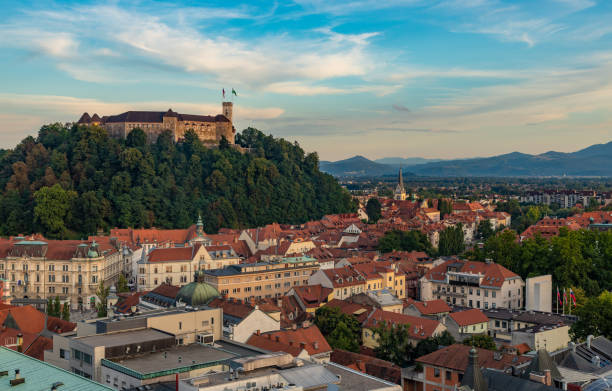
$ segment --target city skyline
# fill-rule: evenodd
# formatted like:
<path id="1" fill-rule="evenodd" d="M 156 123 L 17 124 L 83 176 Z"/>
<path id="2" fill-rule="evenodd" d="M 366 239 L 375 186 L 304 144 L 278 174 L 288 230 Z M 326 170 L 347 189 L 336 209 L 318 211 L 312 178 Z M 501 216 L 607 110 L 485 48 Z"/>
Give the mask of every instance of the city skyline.
<path id="1" fill-rule="evenodd" d="M 541 153 L 551 150 L 569 152 L 610 140 L 612 92 L 611 28 L 607 22 L 612 14 L 611 3 L 583 0 L 549 0 L 537 3 L 472 0 L 370 2 L 366 1 L 327 2 L 319 1 L 240 3 L 231 6 L 213 1 L 203 6 L 184 3 L 13 2 L 5 5 L 5 19 L 0 24 L 1 69 L 0 147 L 9 148 L 28 135 L 34 135 L 42 124 L 57 121 L 76 121 L 82 112 L 110 115 L 129 110 L 172 110 L 197 114 L 219 114 L 222 88 L 237 90 L 235 113 L 237 131 L 251 125 L 279 137 L 298 141 L 306 151 L 318 151 L 322 160 L 337 160 L 360 154 L 372 159 L 391 156 L 441 158 L 488 156 L 510 152 Z"/>

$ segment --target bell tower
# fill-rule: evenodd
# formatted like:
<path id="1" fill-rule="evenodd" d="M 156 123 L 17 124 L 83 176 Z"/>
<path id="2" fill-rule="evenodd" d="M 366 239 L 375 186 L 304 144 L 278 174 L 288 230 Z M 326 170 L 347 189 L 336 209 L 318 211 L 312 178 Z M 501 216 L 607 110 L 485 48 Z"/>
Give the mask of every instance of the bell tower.
<path id="1" fill-rule="evenodd" d="M 233 102 L 222 102 L 222 114 L 232 122 L 233 122 L 232 116 L 233 114 Z"/>

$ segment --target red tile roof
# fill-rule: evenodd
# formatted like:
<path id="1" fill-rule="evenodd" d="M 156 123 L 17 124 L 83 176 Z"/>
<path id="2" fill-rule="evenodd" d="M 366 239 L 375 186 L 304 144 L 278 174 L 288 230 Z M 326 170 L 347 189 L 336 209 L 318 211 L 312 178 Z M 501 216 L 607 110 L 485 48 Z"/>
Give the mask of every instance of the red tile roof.
<path id="1" fill-rule="evenodd" d="M 449 316 L 460 326 L 465 326 L 488 322 L 488 317 L 479 309 L 471 309 L 463 311 L 450 313 Z"/>
<path id="2" fill-rule="evenodd" d="M 425 339 L 429 337 L 433 337 L 436 330 L 440 324 L 438 321 L 431 319 L 412 316 L 376 309 L 368 318 L 364 323 L 364 327 L 371 329 L 375 328 L 380 325 L 383 321 L 387 324 L 405 324 L 409 325 L 409 333 L 411 338 L 416 339 Z"/>
<path id="3" fill-rule="evenodd" d="M 44 329 L 45 321 L 45 314 L 39 311 L 35 308 L 31 306 L 13 306 L 13 307 L 0 310 L 0 325 L 7 326 L 7 323 L 13 323 L 11 322 L 7 322 L 7 318 L 12 318 L 17 326 L 16 329 L 22 332 L 35 334 L 39 333 Z M 74 330 L 76 327 L 76 323 L 66 321 L 52 316 L 48 316 L 47 321 L 47 329 L 50 331 L 60 333 Z"/>
<path id="4" fill-rule="evenodd" d="M 246 318 L 255 308 L 255 306 L 249 302 L 238 300 L 220 298 L 216 298 L 207 305 L 214 308 L 221 308 L 224 314 L 240 319 Z"/>
<path id="5" fill-rule="evenodd" d="M 196 247 L 174 247 L 170 248 L 157 248 L 150 251 L 148 255 L 148 262 L 168 262 L 187 261 L 191 261 L 195 255 Z"/>
<path id="6" fill-rule="evenodd" d="M 306 308 L 318 308 L 323 304 L 327 302 L 329 296 L 333 291 L 333 289 L 324 287 L 319 284 L 317 285 L 313 285 L 297 286 L 293 287 L 294 292 L 300 299 Z"/>
<path id="7" fill-rule="evenodd" d="M 446 273 L 449 267 L 452 267 L 463 273 L 476 274 L 482 274 L 483 276 L 480 286 L 501 287 L 506 279 L 516 278 L 520 278 L 519 276 L 499 264 L 452 259 L 432 269 L 424 275 L 429 280 L 444 281 L 446 277 Z"/>
<path id="8" fill-rule="evenodd" d="M 451 312 L 451 309 L 445 301 L 440 299 L 441 300 L 433 300 L 421 302 L 417 301 L 411 303 L 421 314 L 426 315 L 430 315 L 442 313 L 447 313 Z"/>
<path id="9" fill-rule="evenodd" d="M 313 325 L 305 328 L 298 328 L 295 330 L 285 330 L 263 333 L 259 335 L 254 334 L 248 339 L 247 344 L 273 352 L 282 351 L 292 354 L 294 356 L 298 356 L 302 350 L 306 350 L 310 356 L 320 354 L 331 352 L 331 348 L 317 327 Z"/>
<path id="10" fill-rule="evenodd" d="M 353 369 L 397 384 L 401 384 L 401 368 L 393 363 L 363 354 L 351 352 L 339 349 L 335 349 L 331 355 L 331 361 L 341 365 L 349 367 Z"/>
<path id="11" fill-rule="evenodd" d="M 468 360 L 469 350 L 473 347 L 466 345 L 458 344 L 454 344 L 431 353 L 416 359 L 418 363 L 464 372 L 468 365 Z M 491 369 L 504 370 L 514 365 L 530 361 L 530 359 L 525 357 L 518 357 L 514 355 L 504 354 L 480 348 L 476 348 L 478 352 L 478 362 L 481 368 L 487 368 Z M 496 359 L 495 353 L 498 353 L 498 359 Z"/>

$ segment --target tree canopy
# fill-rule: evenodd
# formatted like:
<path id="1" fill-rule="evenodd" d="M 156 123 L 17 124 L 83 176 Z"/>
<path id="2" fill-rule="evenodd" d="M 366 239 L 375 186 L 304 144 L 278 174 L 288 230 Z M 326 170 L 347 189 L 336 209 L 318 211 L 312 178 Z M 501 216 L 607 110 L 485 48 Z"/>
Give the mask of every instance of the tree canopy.
<path id="1" fill-rule="evenodd" d="M 426 235 L 420 231 L 416 230 L 407 231 L 395 230 L 387 231 L 384 236 L 379 239 L 378 250 L 383 253 L 394 251 L 423 251 L 430 255 L 433 255 L 434 251 Z"/>
<path id="2" fill-rule="evenodd" d="M 113 227 L 138 227 L 183 228 L 192 224 L 201 211 L 206 232 L 215 232 L 221 227 L 236 228 L 265 225 L 274 222 L 293 224 L 321 218 L 325 214 L 354 212 L 357 206 L 347 191 L 340 187 L 333 177 L 320 171 L 317 153 L 306 154 L 298 144 L 268 136 L 251 127 L 236 135 L 236 144 L 249 149 L 243 153 L 224 142 L 217 148 L 206 147 L 191 130 L 180 143 L 175 143 L 169 130 L 160 134 L 156 142 L 149 145 L 143 130 L 133 129 L 124 140 L 110 137 L 104 129 L 93 126 L 73 126 L 68 128 L 60 124 L 44 125 L 36 138 L 28 137 L 14 148 L 0 155 L 0 235 L 14 235 L 24 233 L 39 232 L 50 238 L 77 238 Z"/>
<path id="3" fill-rule="evenodd" d="M 315 313 L 315 323 L 332 348 L 336 349 L 340 349 L 357 352 L 361 344 L 361 326 L 357 319 L 350 315 L 342 313 L 339 308 L 323 306 L 317 309 Z"/>

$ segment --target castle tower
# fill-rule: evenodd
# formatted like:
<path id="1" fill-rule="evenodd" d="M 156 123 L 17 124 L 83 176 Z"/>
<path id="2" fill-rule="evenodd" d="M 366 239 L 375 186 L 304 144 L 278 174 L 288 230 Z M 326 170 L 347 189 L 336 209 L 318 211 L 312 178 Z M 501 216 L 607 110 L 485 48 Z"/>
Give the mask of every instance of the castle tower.
<path id="1" fill-rule="evenodd" d="M 232 122 L 233 122 L 232 115 L 233 117 L 233 103 L 231 102 L 222 102 L 222 114 Z"/>
<path id="2" fill-rule="evenodd" d="M 398 178 L 398 184 L 395 190 L 394 195 L 394 200 L 406 200 L 406 194 L 404 185 L 403 181 L 402 170 L 401 166 L 400 166 Z"/>

